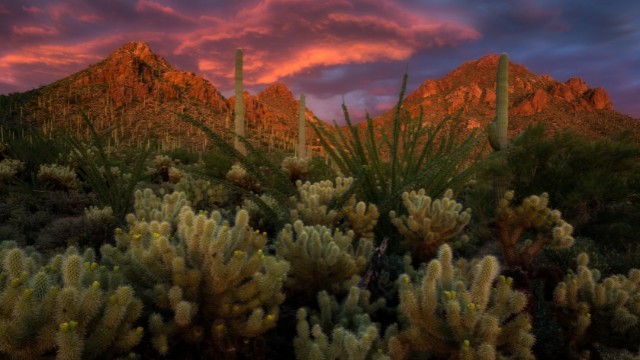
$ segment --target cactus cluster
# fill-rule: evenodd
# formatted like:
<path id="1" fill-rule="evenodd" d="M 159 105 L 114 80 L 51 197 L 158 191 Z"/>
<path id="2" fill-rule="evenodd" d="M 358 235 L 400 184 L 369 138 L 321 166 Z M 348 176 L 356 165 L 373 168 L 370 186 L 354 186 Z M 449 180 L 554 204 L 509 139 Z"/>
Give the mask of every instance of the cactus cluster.
<path id="1" fill-rule="evenodd" d="M 309 225 L 322 225 L 331 228 L 339 228 L 345 231 L 353 231 L 356 239 L 364 237 L 373 240 L 374 236 L 373 230 L 377 223 L 379 216 L 379 212 L 375 204 L 369 204 L 357 200 L 355 195 L 351 195 L 345 202 L 343 198 L 353 184 L 353 178 L 336 177 L 335 183 L 329 180 L 317 182 L 296 182 L 298 197 L 292 198 L 293 208 L 290 212 L 292 222 L 300 220 Z M 331 207 L 332 203 L 344 203 L 339 207 Z"/>
<path id="2" fill-rule="evenodd" d="M 625 347 L 631 351 L 639 351 L 638 345 L 640 341 L 640 269 L 631 269 L 627 276 L 621 275 L 614 275 L 602 280 L 599 270 L 588 268 L 589 258 L 586 253 L 580 253 L 577 258 L 577 268 L 575 273 L 569 273 L 564 280 L 557 285 L 553 294 L 553 301 L 560 314 L 559 318 L 564 326 L 568 342 L 572 344 L 574 351 L 578 352 L 581 347 L 586 347 L 589 341 L 596 340 L 603 345 L 613 345 L 617 347 Z"/>
<path id="3" fill-rule="evenodd" d="M 372 240 L 365 238 L 360 238 L 354 245 L 354 235 L 353 230 L 345 233 L 339 230 L 333 231 L 324 225 L 307 226 L 299 220 L 292 225 L 288 223 L 279 234 L 275 246 L 277 256 L 291 263 L 291 269 L 285 284 L 288 293 L 299 295 L 305 300 L 313 299 L 319 291 L 326 290 L 333 294 L 345 293 L 350 287 L 357 284 L 366 267 L 373 250 Z"/>
<path id="4" fill-rule="evenodd" d="M 66 191 L 78 190 L 78 180 L 76 172 L 69 167 L 55 164 L 45 165 L 41 165 L 37 174 L 37 178 L 38 180 L 52 185 L 54 188 Z"/>
<path id="5" fill-rule="evenodd" d="M 371 359 L 380 360 L 391 359 L 384 352 L 384 341 L 381 339 L 379 325 L 372 322 L 370 316 L 385 305 L 385 301 L 381 299 L 371 303 L 369 292 L 353 286 L 340 304 L 335 297 L 324 291 L 319 292 L 317 296 L 319 311 L 302 308 L 297 311 L 297 335 L 293 341 L 295 351 L 297 359 L 322 360 L 332 360 L 336 359 L 359 360 Z"/>
<path id="6" fill-rule="evenodd" d="M 25 169 L 24 165 L 21 161 L 14 159 L 8 158 L 4 158 L 0 163 L 0 183 L 7 183 L 14 179 L 15 175 L 17 174 Z"/>
<path id="7" fill-rule="evenodd" d="M 502 247 L 506 263 L 511 267 L 529 268 L 536 256 L 546 245 L 558 249 L 569 248 L 574 242 L 572 235 L 573 227 L 563 220 L 560 211 L 549 208 L 549 197 L 547 193 L 539 195 L 533 195 L 523 199 L 520 205 L 514 207 L 512 203 L 514 196 L 514 191 L 506 191 L 497 206 L 495 223 L 498 231 L 498 237 Z M 534 239 L 528 239 L 520 241 L 526 230 L 534 233 Z"/>
<path id="8" fill-rule="evenodd" d="M 418 191 L 404 192 L 401 197 L 409 215 L 397 216 L 394 210 L 390 212 L 391 221 L 403 237 L 401 246 L 411 251 L 411 256 L 416 260 L 425 262 L 435 257 L 440 246 L 460 233 L 471 219 L 471 209 L 462 210 L 463 206 L 454 200 L 452 190 L 447 190 L 442 198 L 433 200 L 425 192 L 423 188 Z"/>
<path id="9" fill-rule="evenodd" d="M 42 256 L 37 253 L 26 251 L 4 242 L 0 255 L 1 270 L 0 275 L 0 353 L 14 359 L 36 359 L 55 353 L 57 359 L 87 359 L 110 358 L 127 354 L 141 341 L 144 332 L 143 328 L 133 325 L 142 313 L 142 302 L 134 296 L 134 291 L 130 286 L 122 285 L 122 277 L 117 268 L 108 269 L 95 263 L 95 253 L 90 249 L 81 255 L 71 246 L 65 253 L 56 255 L 45 265 L 41 264 Z"/>
<path id="10" fill-rule="evenodd" d="M 186 197 L 195 209 L 210 209 L 218 207 L 227 202 L 230 197 L 229 191 L 222 184 L 212 184 L 210 181 L 202 179 L 197 179 L 188 174 L 184 174 L 173 188 L 175 192 L 181 192 L 185 193 Z"/>
<path id="11" fill-rule="evenodd" d="M 177 343 L 200 344 L 204 354 L 227 354 L 235 350 L 242 341 L 258 336 L 274 326 L 278 318 L 279 306 L 284 300 L 282 287 L 289 264 L 263 252 L 267 236 L 248 227 L 248 213 L 243 210 L 238 211 L 233 226 L 217 212 L 195 214 L 191 208 L 184 204 L 184 193 L 167 194 L 161 202 L 148 191 L 137 194 L 136 215 L 127 216 L 128 231 L 116 230 L 116 246 L 105 245 L 101 250 L 106 260 L 120 267 L 124 275 L 150 304 L 149 327 L 153 346 L 159 354 L 166 355 Z"/>
<path id="12" fill-rule="evenodd" d="M 425 351 L 440 358 L 479 359 L 507 358 L 512 359 L 534 359 L 531 349 L 535 339 L 530 332 L 531 326 L 529 315 L 524 311 L 527 301 L 525 294 L 511 289 L 512 280 L 503 276 L 498 277 L 499 267 L 497 259 L 492 256 L 486 256 L 482 260 L 468 264 L 463 261 L 453 264 L 451 248 L 446 243 L 439 248 L 438 258 L 429 262 L 423 275 L 414 281 L 405 273 L 399 278 L 400 288 L 400 309 L 406 319 L 406 325 L 402 326 L 400 332 L 389 340 L 389 354 L 395 359 L 406 359 L 413 351 Z"/>

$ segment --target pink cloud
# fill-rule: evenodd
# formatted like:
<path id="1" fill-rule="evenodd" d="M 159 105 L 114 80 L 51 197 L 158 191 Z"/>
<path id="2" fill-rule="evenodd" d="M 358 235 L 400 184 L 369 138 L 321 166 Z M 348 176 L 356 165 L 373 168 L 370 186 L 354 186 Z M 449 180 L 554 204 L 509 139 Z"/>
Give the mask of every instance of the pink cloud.
<path id="1" fill-rule="evenodd" d="M 136 11 L 141 12 L 154 12 L 159 13 L 180 19 L 180 20 L 193 21 L 191 18 L 182 14 L 169 6 L 165 6 L 153 1 L 149 0 L 139 0 L 136 6 Z"/>
<path id="2" fill-rule="evenodd" d="M 44 10 L 35 6 L 28 6 L 30 7 L 23 6 L 22 9 L 26 12 L 30 13 L 31 14 L 39 14 L 44 12 Z"/>
<path id="3" fill-rule="evenodd" d="M 24 36 L 40 36 L 44 35 L 49 36 L 58 34 L 59 32 L 58 30 L 52 27 L 44 26 L 15 26 L 15 24 L 12 28 L 12 32 L 17 35 Z"/>
<path id="4" fill-rule="evenodd" d="M 203 27 L 192 32 L 183 34 L 181 44 L 174 52 L 179 55 L 191 55 L 197 57 L 199 69 L 211 78 L 229 80 L 232 76 L 231 55 L 221 58 L 221 49 L 228 49 L 229 55 L 237 47 L 245 48 L 245 81 L 250 85 L 267 84 L 311 70 L 347 64 L 360 64 L 406 60 L 420 50 L 437 47 L 453 46 L 480 38 L 480 33 L 465 25 L 412 12 L 389 0 L 371 1 L 343 1 L 339 0 L 316 2 L 297 0 L 265 0 L 255 5 L 242 8 L 232 17 L 214 17 L 203 15 L 199 19 Z"/>
<path id="5" fill-rule="evenodd" d="M 68 3 L 58 3 L 48 7 L 48 12 L 53 20 L 58 21 L 62 20 L 63 17 L 68 17 L 82 21 L 92 23 L 101 20 L 101 17 L 95 14 L 83 11 L 83 9 L 72 6 Z"/>

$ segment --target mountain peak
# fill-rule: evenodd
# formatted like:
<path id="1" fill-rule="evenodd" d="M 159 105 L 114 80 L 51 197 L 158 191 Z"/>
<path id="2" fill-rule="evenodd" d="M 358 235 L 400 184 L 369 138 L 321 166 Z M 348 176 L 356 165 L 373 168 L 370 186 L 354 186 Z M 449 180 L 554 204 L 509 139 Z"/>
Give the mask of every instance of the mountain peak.
<path id="1" fill-rule="evenodd" d="M 590 88 L 581 78 L 573 77 L 563 82 L 558 81 L 547 75 L 540 75 L 530 72 L 525 66 L 509 61 L 509 113 L 513 120 L 509 125 L 515 127 L 511 130 L 515 134 L 532 122 L 540 121 L 549 123 L 550 130 L 571 126 L 589 136 L 607 133 L 628 126 L 627 116 L 615 112 L 607 92 L 601 88 Z M 496 96 L 496 77 L 500 54 L 490 54 L 480 58 L 466 62 L 439 80 L 427 80 L 405 98 L 405 106 L 415 117 L 424 109 L 425 121 L 436 121 L 446 116 L 459 115 L 469 128 L 486 126 L 495 116 Z M 604 124 L 602 118 L 621 119 L 617 124 L 610 123 Z M 385 121 L 390 118 L 390 113 L 382 116 Z M 636 129 L 640 124 L 632 125 Z"/>
<path id="2" fill-rule="evenodd" d="M 111 66 L 119 67 L 126 66 L 138 66 L 142 63 L 152 69 L 159 71 L 176 70 L 165 59 L 153 52 L 147 43 L 143 42 L 130 42 L 123 45 L 110 54 L 105 61 Z"/>

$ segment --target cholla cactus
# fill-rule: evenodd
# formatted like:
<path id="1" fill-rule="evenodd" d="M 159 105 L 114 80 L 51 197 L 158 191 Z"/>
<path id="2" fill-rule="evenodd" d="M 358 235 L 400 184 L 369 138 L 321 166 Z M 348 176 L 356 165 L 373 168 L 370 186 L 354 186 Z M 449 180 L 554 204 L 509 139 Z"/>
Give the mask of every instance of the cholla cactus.
<path id="1" fill-rule="evenodd" d="M 180 192 L 176 192 L 166 195 L 161 199 L 154 194 L 152 190 L 147 188 L 143 190 L 137 190 L 134 194 L 134 213 L 126 215 L 126 220 L 129 225 L 130 230 L 140 225 L 145 225 L 149 223 L 167 223 L 174 226 L 177 224 L 177 217 L 182 207 L 189 204 L 184 193 Z M 142 232 L 149 231 L 145 227 Z"/>
<path id="2" fill-rule="evenodd" d="M 209 181 L 202 179 L 196 179 L 188 174 L 183 174 L 183 175 L 175 186 L 174 189 L 175 192 L 184 192 L 187 198 L 195 209 L 209 209 L 221 205 L 229 200 L 229 191 L 222 185 L 218 184 L 214 185 Z"/>
<path id="3" fill-rule="evenodd" d="M 559 310 L 560 319 L 566 330 L 569 341 L 577 351 L 581 347 L 594 340 L 605 345 L 619 347 L 623 344 L 627 346 L 628 350 L 639 351 L 640 336 L 640 269 L 631 269 L 627 276 L 615 275 L 602 280 L 598 270 L 588 268 L 589 256 L 585 253 L 580 253 L 577 258 L 577 270 L 575 274 L 570 273 L 565 280 L 556 286 L 553 296 L 554 304 Z M 626 344 L 613 340 L 617 337 L 625 339 Z"/>
<path id="4" fill-rule="evenodd" d="M 179 160 L 175 160 L 170 157 L 166 155 L 157 155 L 152 162 L 152 166 L 148 170 L 149 175 L 158 175 L 163 182 L 170 182 L 175 184 L 178 183 L 183 174 L 181 170 L 176 167 L 179 163 Z"/>
<path id="5" fill-rule="evenodd" d="M 297 181 L 297 185 L 299 197 L 292 199 L 294 208 L 291 212 L 291 221 L 301 220 L 307 225 L 321 225 L 333 228 L 340 228 L 346 231 L 352 230 L 357 238 L 365 237 L 374 240 L 373 230 L 377 222 L 379 215 L 376 205 L 357 201 L 353 194 L 340 209 L 329 209 L 331 202 L 343 196 L 353 184 L 353 178 L 347 178 L 337 177 L 335 183 L 328 180 L 314 183 Z"/>
<path id="6" fill-rule="evenodd" d="M 48 183 L 59 189 L 67 191 L 77 190 L 78 184 L 77 174 L 72 169 L 67 166 L 63 166 L 55 164 L 48 165 L 40 165 L 37 177 L 38 180 Z"/>
<path id="7" fill-rule="evenodd" d="M 426 351 L 440 358 L 479 359 L 494 359 L 498 358 L 519 359 L 534 359 L 531 349 L 535 339 L 530 333 L 531 326 L 529 317 L 524 310 L 527 302 L 524 294 L 511 289 L 512 279 L 501 276 L 497 280 L 499 269 L 498 260 L 492 256 L 485 257 L 478 262 L 469 264 L 463 262 L 453 265 L 451 247 L 444 243 L 438 251 L 438 258 L 429 262 L 425 274 L 414 283 L 406 273 L 400 277 L 400 309 L 406 318 L 406 327 L 389 341 L 389 353 L 395 359 L 404 359 L 413 351 Z"/>
<path id="8" fill-rule="evenodd" d="M 261 188 L 260 182 L 243 167 L 239 164 L 234 164 L 231 168 L 226 175 L 226 179 L 233 184 L 244 189 L 255 192 L 259 192 Z"/>
<path id="9" fill-rule="evenodd" d="M 370 292 L 353 286 L 344 301 L 340 305 L 335 297 L 324 291 L 320 292 L 317 296 L 320 312 L 300 308 L 297 313 L 297 335 L 293 342 L 297 359 L 321 360 L 346 359 L 352 360 L 363 359 L 391 359 L 383 353 L 383 342 L 380 338 L 378 325 L 371 322 L 370 315 L 385 305 L 385 301 L 380 299 L 372 304 L 370 300 Z"/>
<path id="10" fill-rule="evenodd" d="M 512 207 L 511 202 L 514 196 L 514 191 L 507 191 L 499 202 L 496 212 L 496 218 L 495 222 L 498 232 L 499 240 L 502 246 L 506 263 L 511 267 L 517 267 L 528 268 L 537 254 L 547 245 L 557 249 L 567 248 L 573 245 L 574 239 L 571 235 L 573 230 L 572 226 L 563 220 L 558 210 L 553 210 L 548 207 L 549 201 L 548 193 L 544 193 L 539 196 L 534 195 L 525 198 L 519 206 Z M 534 240 L 526 240 L 522 243 L 519 243 L 524 230 L 535 230 L 535 236 Z"/>
<path id="11" fill-rule="evenodd" d="M 329 209 L 329 205 L 334 198 L 342 196 L 351 186 L 353 182 L 353 178 L 347 178 L 337 177 L 335 183 L 327 180 L 314 183 L 308 182 L 303 183 L 299 180 L 296 184 L 299 195 L 299 199 L 295 198 L 293 200 L 295 203 L 294 208 L 291 212 L 291 221 L 302 220 L 305 224 L 320 225 L 334 227 L 341 217 L 340 211 L 333 209 Z"/>
<path id="12" fill-rule="evenodd" d="M 4 158 L 0 163 L 0 183 L 7 183 L 14 179 L 15 175 L 24 170 L 24 165 L 21 161 L 8 158 Z"/>
<path id="13" fill-rule="evenodd" d="M 111 207 L 107 206 L 103 208 L 94 207 L 93 205 L 88 208 L 84 208 L 85 217 L 89 223 L 93 227 L 101 227 L 106 225 L 104 224 L 111 224 L 115 223 L 116 219 L 113 215 L 113 211 Z"/>
<path id="14" fill-rule="evenodd" d="M 310 160 L 308 158 L 290 157 L 286 157 L 281 164 L 281 169 L 289 175 L 289 179 L 294 183 L 299 180 L 307 176 L 310 170 L 309 167 Z"/>
<path id="15" fill-rule="evenodd" d="M 43 358 L 55 352 L 57 359 L 84 359 L 113 358 L 118 355 L 127 354 L 143 337 L 143 328 L 133 326 L 141 313 L 142 302 L 135 298 L 132 287 L 120 285 L 118 269 L 110 271 L 95 262 L 93 251 L 89 250 L 81 257 L 74 248 L 69 248 L 65 255 L 57 255 L 45 267 L 39 264 L 40 255 L 34 254 L 28 256 L 26 252 L 18 248 L 6 248 L 0 252 L 0 262 L 3 266 L 0 275 L 0 286 L 3 290 L 0 296 L 0 353 L 15 359 L 28 359 Z"/>
<path id="16" fill-rule="evenodd" d="M 372 240 L 361 238 L 354 249 L 354 235 L 353 230 L 345 233 L 339 230 L 332 232 L 329 228 L 320 225 L 312 226 L 305 226 L 303 222 L 299 220 L 292 225 L 288 223 L 278 236 L 275 245 L 277 256 L 291 263 L 291 271 L 287 277 L 286 286 L 291 293 L 301 295 L 304 300 L 313 299 L 318 291 L 326 290 L 333 294 L 343 293 L 353 286 L 357 284 L 366 267 L 373 250 Z"/>
<path id="17" fill-rule="evenodd" d="M 400 245 L 407 249 L 410 249 L 412 257 L 416 260 L 425 262 L 435 257 L 438 249 L 444 243 L 460 233 L 469 222 L 471 215 L 471 209 L 462 210 L 462 205 L 453 200 L 453 190 L 447 190 L 442 198 L 433 200 L 425 193 L 424 188 L 418 191 L 404 192 L 402 196 L 404 205 L 408 212 L 408 216 L 403 215 L 398 217 L 394 211 L 389 212 L 392 222 L 404 238 Z"/>
<path id="18" fill-rule="evenodd" d="M 116 247 L 105 245 L 102 249 L 104 257 L 121 268 L 125 276 L 136 288 L 143 289 L 152 307 L 149 321 L 153 347 L 161 354 L 166 355 L 174 344 L 180 341 L 200 345 L 206 356 L 225 354 L 236 349 L 246 340 L 260 335 L 274 326 L 278 317 L 279 305 L 285 300 L 281 289 L 289 267 L 287 263 L 262 253 L 267 240 L 265 235 L 251 229 L 248 225 L 249 218 L 245 210 L 238 211 L 233 227 L 217 212 L 195 214 L 189 206 L 183 206 L 177 218 L 174 218 L 176 199 L 183 199 L 185 194 L 166 196 L 160 205 L 149 196 L 146 206 L 139 204 L 146 199 L 139 196 L 136 201 L 137 212 L 143 215 L 151 214 L 152 220 L 138 219 L 134 214 L 128 215 L 129 231 L 116 230 Z M 166 314 L 171 314 L 171 318 L 165 318 Z"/>
<path id="19" fill-rule="evenodd" d="M 375 236 L 374 233 L 374 229 L 377 223 L 379 216 L 379 212 L 375 204 L 368 204 L 361 201 L 357 203 L 355 196 L 352 196 L 348 202 L 343 206 L 342 211 L 345 217 L 345 228 L 353 230 L 356 238 L 365 238 L 373 240 Z"/>

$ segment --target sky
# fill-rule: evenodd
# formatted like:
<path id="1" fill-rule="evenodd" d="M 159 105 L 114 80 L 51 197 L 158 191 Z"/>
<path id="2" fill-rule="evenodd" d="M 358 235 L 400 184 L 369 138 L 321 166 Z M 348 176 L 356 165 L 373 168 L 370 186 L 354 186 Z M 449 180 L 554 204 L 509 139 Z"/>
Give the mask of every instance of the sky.
<path id="1" fill-rule="evenodd" d="M 244 50 L 244 88 L 255 94 L 276 81 L 284 82 L 297 97 L 304 92 L 308 107 L 324 120 L 342 120 L 341 105 L 344 101 L 355 119 L 367 113 L 375 115 L 390 108 L 397 100 L 403 74 L 408 68 L 410 92 L 427 79 L 439 79 L 463 63 L 493 53 L 508 53 L 511 61 L 521 64 L 536 74 L 548 74 L 561 82 L 578 75 L 591 87 L 604 87 L 609 94 L 616 110 L 640 119 L 640 0 L 634 0 L 246 0 L 3 0 L 0 4 L 0 94 L 30 90 L 65 77 L 103 59 L 120 46 L 131 41 L 147 42 L 152 50 L 180 69 L 194 72 L 208 79 L 227 97 L 233 96 L 233 66 L 236 47 Z"/>

